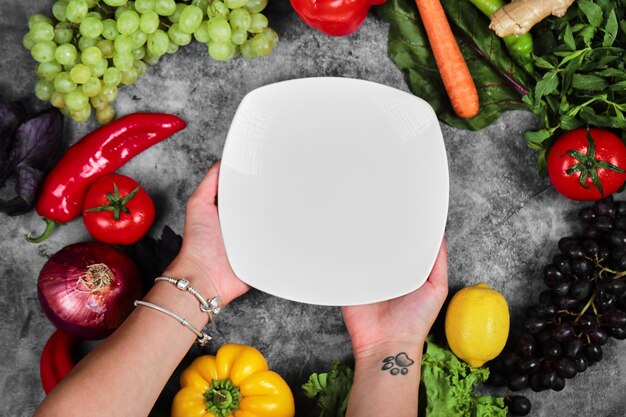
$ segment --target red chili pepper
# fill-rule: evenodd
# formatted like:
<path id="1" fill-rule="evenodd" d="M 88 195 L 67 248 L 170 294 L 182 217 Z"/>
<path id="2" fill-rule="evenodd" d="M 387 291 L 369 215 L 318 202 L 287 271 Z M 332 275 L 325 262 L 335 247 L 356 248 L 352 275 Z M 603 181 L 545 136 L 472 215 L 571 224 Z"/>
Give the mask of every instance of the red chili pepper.
<path id="1" fill-rule="evenodd" d="M 106 175 L 113 173 L 131 159 L 149 147 L 165 139 L 187 126 L 183 120 L 173 115 L 154 113 L 136 113 L 125 116 L 95 130 L 84 137 L 71 147 L 47 176 L 44 181 L 36 207 L 37 213 L 43 217 L 47 224 L 46 229 L 41 236 L 35 238 L 25 236 L 29 242 L 38 243 L 47 238 L 56 224 L 69 222 L 81 214 L 85 195 L 90 185 L 96 180 Z"/>
<path id="2" fill-rule="evenodd" d="M 76 340 L 63 332 L 56 330 L 51 336 L 44 347 L 40 362 L 40 374 L 43 388 L 47 395 L 59 382 L 68 375 L 74 365 L 74 361 L 71 354 L 71 350 Z"/>
<path id="3" fill-rule="evenodd" d="M 304 22 L 310 26 L 332 36 L 342 36 L 350 34 L 356 31 L 361 25 L 365 19 L 371 5 L 383 4 L 387 0 L 290 0 L 294 9 Z"/>

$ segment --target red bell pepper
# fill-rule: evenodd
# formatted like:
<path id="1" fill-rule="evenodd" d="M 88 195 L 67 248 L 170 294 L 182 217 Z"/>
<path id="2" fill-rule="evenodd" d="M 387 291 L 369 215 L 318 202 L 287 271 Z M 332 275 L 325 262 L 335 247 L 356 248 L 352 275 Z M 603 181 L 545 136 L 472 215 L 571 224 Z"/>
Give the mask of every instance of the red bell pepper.
<path id="1" fill-rule="evenodd" d="M 43 388 L 46 394 L 48 393 L 70 372 L 74 365 L 74 360 L 71 354 L 71 350 L 76 340 L 67 334 L 57 330 L 51 335 L 42 352 L 40 363 L 40 375 Z"/>
<path id="2" fill-rule="evenodd" d="M 310 26 L 332 36 L 342 36 L 350 34 L 356 31 L 362 24 L 366 17 L 371 5 L 378 5 L 383 3 L 387 0 L 290 0 L 293 7 L 302 20 Z"/>
<path id="3" fill-rule="evenodd" d="M 36 206 L 36 212 L 46 220 L 46 230 L 41 236 L 34 238 L 26 236 L 28 242 L 39 243 L 49 236 L 56 223 L 66 223 L 81 214 L 86 193 L 90 185 L 101 177 L 113 173 L 131 159 L 149 147 L 165 139 L 186 126 L 183 120 L 173 115 L 154 113 L 136 113 L 125 116 L 95 130 L 84 137 L 68 149 L 61 159 L 44 180 Z"/>

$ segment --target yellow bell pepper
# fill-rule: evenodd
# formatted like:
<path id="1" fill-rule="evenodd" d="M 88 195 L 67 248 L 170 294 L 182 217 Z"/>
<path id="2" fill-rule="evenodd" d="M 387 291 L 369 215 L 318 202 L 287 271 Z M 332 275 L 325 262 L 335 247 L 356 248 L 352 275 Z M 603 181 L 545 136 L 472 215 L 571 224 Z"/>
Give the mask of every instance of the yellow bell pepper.
<path id="1" fill-rule="evenodd" d="M 275 372 L 268 370 L 267 362 L 261 353 L 253 347 L 237 344 L 226 344 L 219 349 L 215 356 L 205 355 L 197 358 L 181 375 L 181 389 L 174 398 L 171 417 L 225 417 L 229 416 L 240 417 L 292 417 L 296 414 L 293 395 L 287 383 Z"/>

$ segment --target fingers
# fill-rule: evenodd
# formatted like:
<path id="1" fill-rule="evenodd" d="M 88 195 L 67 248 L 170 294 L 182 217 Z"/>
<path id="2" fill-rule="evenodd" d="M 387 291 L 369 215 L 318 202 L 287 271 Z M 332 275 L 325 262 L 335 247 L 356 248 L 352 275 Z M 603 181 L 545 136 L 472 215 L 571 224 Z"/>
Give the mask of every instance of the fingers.
<path id="1" fill-rule="evenodd" d="M 210 203 L 210 204 L 216 205 L 216 198 L 218 190 L 219 171 L 220 169 L 221 161 L 216 161 L 211 167 L 203 178 L 191 197 L 192 199 Z"/>

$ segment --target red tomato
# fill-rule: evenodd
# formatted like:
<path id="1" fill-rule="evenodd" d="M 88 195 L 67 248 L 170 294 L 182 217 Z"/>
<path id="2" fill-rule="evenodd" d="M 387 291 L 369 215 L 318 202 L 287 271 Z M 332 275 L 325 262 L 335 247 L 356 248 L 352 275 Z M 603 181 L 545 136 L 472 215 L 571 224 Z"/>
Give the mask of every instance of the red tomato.
<path id="1" fill-rule="evenodd" d="M 557 139 L 550 150 L 547 160 L 548 175 L 553 186 L 559 193 L 573 200 L 597 200 L 609 196 L 618 190 L 626 180 L 626 146 L 619 137 L 609 131 L 592 128 L 579 128 L 565 133 Z"/>
<path id="2" fill-rule="evenodd" d="M 129 177 L 117 174 L 112 174 L 104 177 L 92 184 L 87 193 L 83 209 L 83 221 L 88 232 L 96 239 L 106 243 L 127 245 L 137 242 L 152 226 L 155 216 L 155 210 L 153 201 L 147 193 L 136 181 Z"/>

